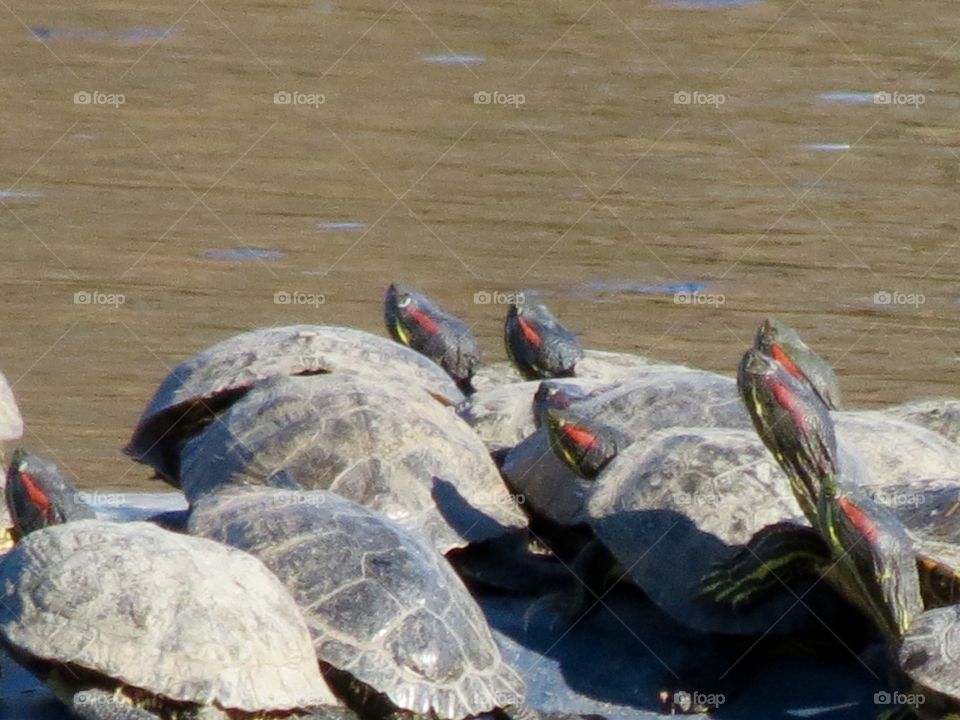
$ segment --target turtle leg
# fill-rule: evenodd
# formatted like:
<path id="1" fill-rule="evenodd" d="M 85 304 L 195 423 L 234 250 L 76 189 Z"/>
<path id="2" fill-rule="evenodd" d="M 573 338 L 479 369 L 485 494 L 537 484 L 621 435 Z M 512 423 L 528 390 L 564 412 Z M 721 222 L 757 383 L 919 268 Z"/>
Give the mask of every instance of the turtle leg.
<path id="1" fill-rule="evenodd" d="M 816 530 L 784 522 L 767 526 L 756 533 L 741 551 L 702 578 L 700 596 L 713 602 L 738 608 L 748 607 L 772 595 L 792 579 L 805 574 L 813 574 L 829 560 L 829 553 L 826 545 Z"/>
<path id="2" fill-rule="evenodd" d="M 83 720 L 161 720 L 160 716 L 144 709 L 134 706 L 119 699 L 111 692 L 99 689 L 87 689 L 76 693 L 72 698 L 71 707 L 74 714 Z"/>

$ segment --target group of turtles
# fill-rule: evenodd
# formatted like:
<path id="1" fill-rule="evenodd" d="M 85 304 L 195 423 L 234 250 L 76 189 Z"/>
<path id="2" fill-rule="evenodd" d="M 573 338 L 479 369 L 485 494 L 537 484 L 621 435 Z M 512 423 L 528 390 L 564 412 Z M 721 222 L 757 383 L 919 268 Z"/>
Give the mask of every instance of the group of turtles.
<path id="1" fill-rule="evenodd" d="M 346 327 L 301 325 L 248 332 L 223 341 L 176 366 L 153 394 L 125 451 L 184 494 L 190 508 L 124 524 L 98 520 L 56 466 L 21 448 L 11 456 L 5 492 L 13 545 L 0 564 L 0 641 L 8 654 L 43 679 L 77 716 L 91 720 L 286 718 L 540 718 L 546 714 L 525 704 L 524 680 L 504 659 L 473 594 L 479 588 L 538 596 L 530 612 L 550 609 L 573 623 L 595 597 L 619 583 L 632 584 L 677 622 L 698 631 L 729 636 L 794 632 L 819 621 L 832 605 L 804 601 L 816 589 L 868 617 L 889 651 L 898 685 L 919 701 L 896 708 L 907 717 L 960 717 L 960 444 L 960 402 L 927 401 L 874 412 L 842 411 L 838 380 L 829 366 L 783 323 L 764 321 L 734 378 L 627 354 L 585 350 L 533 292 L 508 308 L 503 332 L 510 363 L 484 364 L 470 327 L 415 289 L 391 284 L 384 299 L 388 339 Z M 23 427 L 9 388 L 0 375 L 0 442 L 18 440 Z M 709 711 L 665 701 L 666 712 Z"/>

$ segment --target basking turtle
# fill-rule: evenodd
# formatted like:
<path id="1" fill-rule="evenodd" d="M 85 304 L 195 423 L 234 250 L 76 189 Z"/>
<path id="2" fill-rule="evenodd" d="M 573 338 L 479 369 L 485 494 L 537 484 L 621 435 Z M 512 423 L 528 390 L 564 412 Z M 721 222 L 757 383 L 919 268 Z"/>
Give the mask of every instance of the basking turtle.
<path id="1" fill-rule="evenodd" d="M 5 492 L 6 504 L 12 520 L 13 534 L 15 540 L 35 530 L 69 521 L 95 518 L 95 514 L 83 494 L 78 492 L 71 480 L 65 477 L 54 464 L 20 447 L 14 454 L 7 474 Z"/>
<path id="2" fill-rule="evenodd" d="M 24 537 L 0 564 L 0 637 L 6 650 L 40 677 L 82 717 L 92 720 L 132 720 L 198 717 L 216 719 L 299 717 L 316 706 L 315 718 L 338 717 L 344 713 L 320 674 L 307 626 L 289 591 L 255 557 L 212 541 L 168 532 L 148 523 L 112 523 L 95 520 L 83 520 L 41 529 Z"/>
<path id="3" fill-rule="evenodd" d="M 575 376 L 576 365 L 584 356 L 583 348 L 572 332 L 565 328 L 541 300 L 532 291 L 525 291 L 519 294 L 522 300 L 509 305 L 504 328 L 504 340 L 508 356 L 523 377 L 528 380 Z"/>
<path id="4" fill-rule="evenodd" d="M 472 430 L 449 409 L 419 391 L 355 376 L 333 374 L 315 377 L 278 377 L 260 382 L 213 423 L 183 446 L 180 477 L 183 491 L 191 504 L 222 486 L 241 485 L 330 490 L 387 515 L 405 527 L 423 533 L 441 552 L 500 536 L 527 524 L 524 515 L 515 505 L 483 443 Z"/>
<path id="5" fill-rule="evenodd" d="M 831 366 L 803 342 L 795 330 L 773 318 L 768 318 L 762 323 L 755 336 L 754 348 L 770 356 L 782 365 L 784 369 L 815 392 L 830 410 L 838 410 L 841 406 L 841 399 L 839 383 Z"/>
<path id="6" fill-rule="evenodd" d="M 923 558 L 921 553 L 930 546 L 916 545 L 908 531 L 891 510 L 865 496 L 857 485 L 851 483 L 838 471 L 832 423 L 822 401 L 797 382 L 773 359 L 751 350 L 741 363 L 741 389 L 761 436 L 790 478 L 792 487 L 827 550 L 826 577 L 872 618 L 897 653 L 901 670 L 917 691 L 913 712 L 924 718 L 960 718 L 960 606 L 954 582 L 952 598 L 929 597 L 930 584 L 920 582 L 936 558 Z M 927 537 L 948 536 L 958 539 L 956 518 L 950 514 L 933 516 L 929 512 L 912 514 L 915 527 L 918 518 L 926 517 Z M 789 540 L 781 542 L 780 555 L 767 557 L 774 563 L 789 551 Z M 957 509 L 957 492 L 953 489 L 951 512 Z M 931 528 L 946 521 L 948 527 Z M 937 602 L 952 603 L 938 608 Z"/>
<path id="7" fill-rule="evenodd" d="M 444 310 L 419 291 L 396 284 L 390 284 L 385 295 L 385 321 L 388 332 L 394 340 L 421 353 L 441 366 L 456 382 L 460 389 L 467 393 L 472 391 L 471 378 L 482 360 L 479 346 L 469 327 L 462 321 Z"/>
<path id="8" fill-rule="evenodd" d="M 553 451 L 584 478 L 584 517 L 598 540 L 616 560 L 619 574 L 642 589 L 658 606 L 683 625 L 705 632 L 732 634 L 760 634 L 775 627 L 779 632 L 795 629 L 811 618 L 790 593 L 769 594 L 747 610 L 703 601 L 702 579 L 715 565 L 735 558 L 766 526 L 776 523 L 803 524 L 804 518 L 781 473 L 752 431 L 707 427 L 673 428 L 648 434 L 642 442 L 632 442 L 614 430 L 553 408 L 545 411 Z M 582 568 L 597 550 L 589 547 L 577 565 Z M 793 584 L 798 595 L 804 595 L 810 581 Z"/>
<path id="9" fill-rule="evenodd" d="M 402 384 L 420 389 L 447 404 L 455 405 L 464 398 L 446 374 L 419 354 L 385 339 L 355 329 L 332 326 L 299 325 L 251 331 L 224 340 L 178 365 L 162 382 L 140 419 L 124 452 L 153 467 L 160 476 L 174 485 L 178 484 L 180 446 L 249 390 L 256 381 L 271 377 L 313 375 L 330 373 L 359 375 L 385 382 Z"/>
<path id="10" fill-rule="evenodd" d="M 230 489 L 202 498 L 192 509 L 188 531 L 241 548 L 263 561 L 289 589 L 304 612 L 325 677 L 348 704 L 366 717 L 380 717 L 399 709 L 438 719 L 462 718 L 523 702 L 524 682 L 502 659 L 481 611 L 446 561 L 415 535 L 386 518 L 354 502 L 325 491 L 291 492 L 276 490 Z"/>

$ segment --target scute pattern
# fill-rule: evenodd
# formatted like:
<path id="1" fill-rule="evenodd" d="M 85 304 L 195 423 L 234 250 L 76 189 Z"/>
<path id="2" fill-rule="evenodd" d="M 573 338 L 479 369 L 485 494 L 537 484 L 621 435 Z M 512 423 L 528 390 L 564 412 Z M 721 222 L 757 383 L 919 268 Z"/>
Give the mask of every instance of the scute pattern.
<path id="1" fill-rule="evenodd" d="M 305 612 L 319 658 L 384 694 L 398 707 L 424 714 L 434 712 L 439 718 L 461 718 L 523 701 L 523 680 L 502 661 L 482 612 L 447 562 L 413 533 L 355 503 L 325 491 L 294 493 L 278 490 L 245 490 L 232 488 L 201 499 L 191 513 L 189 532 L 228 542 L 260 558 L 286 584 Z"/>
<path id="2" fill-rule="evenodd" d="M 405 527 L 424 532 L 441 552 L 493 537 L 526 525 L 526 518 L 514 504 L 496 468 L 479 437 L 450 409 L 417 392 L 357 377 L 328 375 L 312 377 L 281 377 L 260 382 L 217 421 L 188 443 L 182 451 L 181 485 L 190 503 L 227 485 L 272 486 L 330 490 L 389 516 Z"/>
<path id="3" fill-rule="evenodd" d="M 205 539 L 178 535 L 143 522 L 121 524 L 84 520 L 38 530 L 22 540 L 0 565 L 3 593 L 0 597 L 0 632 L 6 642 L 34 657 L 74 664 L 170 699 L 254 711 L 338 704 L 319 673 L 308 630 L 291 595 L 257 558 Z"/>

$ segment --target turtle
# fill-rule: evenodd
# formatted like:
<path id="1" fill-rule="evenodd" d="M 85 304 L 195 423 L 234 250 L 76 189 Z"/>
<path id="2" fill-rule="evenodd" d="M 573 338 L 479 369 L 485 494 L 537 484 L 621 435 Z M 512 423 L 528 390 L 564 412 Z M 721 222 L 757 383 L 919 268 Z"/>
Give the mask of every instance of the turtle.
<path id="1" fill-rule="evenodd" d="M 248 391 L 255 381 L 271 377 L 311 375 L 332 373 L 358 375 L 417 388 L 444 404 L 455 406 L 465 398 L 448 375 L 421 355 L 388 340 L 356 329 L 334 326 L 296 325 L 251 331 L 229 338 L 178 364 L 162 382 L 144 411 L 124 451 L 139 461 L 151 466 L 159 476 L 176 487 L 179 483 L 179 450 L 183 443 L 198 432 Z"/>
<path id="2" fill-rule="evenodd" d="M 144 522 L 118 523 L 86 519 L 46 527 L 26 535 L 0 563 L 0 639 L 6 651 L 38 676 L 81 717 L 91 720 L 134 720 L 182 718 L 223 719 L 275 717 L 343 718 L 345 711 L 320 674 L 307 624 L 289 591 L 260 561 L 246 553 L 207 539 L 176 534 Z"/>
<path id="3" fill-rule="evenodd" d="M 391 385 L 360 376 L 330 374 L 312 377 L 276 377 L 258 382 L 217 420 L 182 446 L 180 484 L 191 505 L 215 490 L 230 485 L 270 486 L 297 489 L 328 489 L 383 513 L 408 528 L 423 534 L 441 552 L 509 534 L 526 526 L 526 518 L 514 502 L 481 440 L 453 411 L 415 389 Z"/>
<path id="4" fill-rule="evenodd" d="M 704 632 L 733 635 L 796 630 L 812 619 L 792 595 L 771 593 L 745 611 L 737 607 L 706 602 L 703 598 L 703 578 L 717 565 L 736 558 L 768 524 L 804 524 L 804 518 L 780 470 L 751 430 L 710 427 L 669 428 L 657 431 L 636 442 L 614 429 L 564 409 L 549 408 L 544 412 L 551 446 L 563 463 L 576 470 L 584 487 L 583 516 L 599 543 L 616 561 L 615 574 L 639 587 L 659 607 L 682 625 Z M 598 560 L 598 547 L 594 543 L 583 548 L 574 567 L 589 579 Z M 813 584 L 799 575 L 793 586 L 798 596 L 804 594 Z M 585 599 L 579 590 L 567 604 L 579 609 Z"/>
<path id="5" fill-rule="evenodd" d="M 817 394 L 830 410 L 839 410 L 841 406 L 841 395 L 839 382 L 832 367 L 803 341 L 795 330 L 775 318 L 767 318 L 761 324 L 755 336 L 753 347 L 777 360 L 787 371 Z"/>
<path id="6" fill-rule="evenodd" d="M 899 669 L 917 692 L 907 703 L 920 718 L 960 718 L 960 600 L 955 582 L 950 586 L 952 597 L 930 596 L 921 576 L 937 558 L 922 558 L 927 546 L 918 543 L 893 511 L 865 495 L 861 487 L 843 476 L 836 462 L 836 442 L 830 416 L 821 400 L 797 382 L 772 358 L 751 350 L 741 362 L 740 384 L 758 431 L 789 476 L 793 490 L 827 549 L 826 578 L 837 586 L 872 618 L 898 657 Z M 914 513 L 913 527 L 921 516 L 930 535 L 960 539 L 955 514 Z M 956 489 L 952 490 L 952 512 L 960 505 Z M 928 526 L 947 522 L 947 532 L 940 532 Z"/>
<path id="7" fill-rule="evenodd" d="M 479 345 L 469 327 L 463 321 L 444 310 L 420 291 L 394 283 L 389 286 L 385 294 L 385 322 L 388 332 L 395 341 L 419 352 L 442 367 L 456 382 L 459 388 L 466 393 L 472 392 L 471 378 L 481 363 L 481 354 Z"/>
<path id="8" fill-rule="evenodd" d="M 327 679 L 342 698 L 365 717 L 380 717 L 399 710 L 441 720 L 462 718 L 522 704 L 525 690 L 522 678 L 503 661 L 480 609 L 444 558 L 415 534 L 366 507 L 326 490 L 292 491 L 268 489 L 230 488 L 203 497 L 190 511 L 189 533 L 231 544 L 259 558 L 283 581 L 304 611 L 318 657 Z"/>
<path id="9" fill-rule="evenodd" d="M 14 540 L 41 528 L 74 520 L 93 519 L 96 515 L 87 501 L 87 496 L 78 492 L 72 480 L 63 475 L 54 464 L 21 447 L 16 450 L 7 473 L 5 492 L 6 504 L 11 517 Z"/>
<path id="10" fill-rule="evenodd" d="M 576 365 L 584 356 L 583 348 L 572 332 L 565 328 L 533 291 L 523 291 L 517 294 L 517 299 L 509 305 L 504 326 L 504 340 L 507 353 L 511 361 L 523 377 L 529 380 L 572 376 L 576 374 Z"/>

